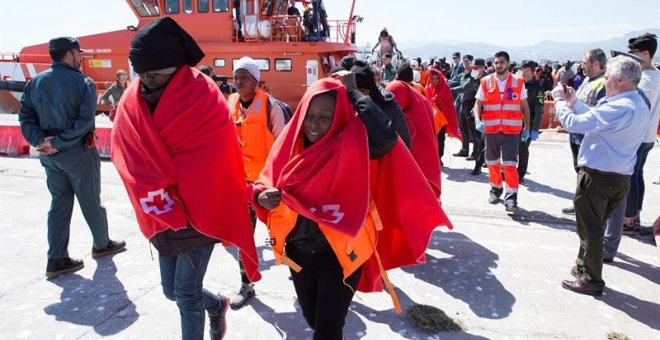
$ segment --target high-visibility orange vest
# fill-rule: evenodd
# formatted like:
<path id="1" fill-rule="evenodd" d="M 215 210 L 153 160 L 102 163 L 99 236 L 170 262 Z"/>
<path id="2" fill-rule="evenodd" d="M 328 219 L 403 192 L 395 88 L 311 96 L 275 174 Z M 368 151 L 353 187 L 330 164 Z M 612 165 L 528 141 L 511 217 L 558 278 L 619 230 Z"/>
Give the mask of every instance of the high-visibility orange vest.
<path id="1" fill-rule="evenodd" d="M 500 92 L 498 88 L 496 74 L 485 77 L 481 80 L 481 88 L 484 94 L 484 102 L 481 119 L 485 127 L 485 133 L 490 134 L 501 132 L 505 134 L 520 134 L 523 126 L 523 116 L 521 108 L 521 103 L 522 91 L 524 84 L 523 80 L 509 73 L 503 96 L 500 96 Z"/>
<path id="2" fill-rule="evenodd" d="M 268 105 L 269 95 L 261 90 L 256 89 L 256 93 L 252 103 L 248 109 L 244 117 L 241 113 L 240 101 L 238 92 L 230 95 L 228 102 L 232 118 L 236 125 L 237 136 L 242 149 L 243 162 L 247 180 L 252 182 L 256 181 L 265 164 L 266 160 L 274 141 L 274 137 L 268 126 Z"/>
<path id="3" fill-rule="evenodd" d="M 319 224 L 319 228 L 328 241 L 340 264 L 342 266 L 344 280 L 353 273 L 373 255 L 375 247 L 376 235 L 376 227 L 371 213 L 368 213 L 366 223 L 360 230 L 357 236 L 353 237 L 344 234 Z M 269 213 L 267 224 L 270 238 L 270 243 L 274 253 L 276 264 L 283 264 L 287 265 L 296 272 L 302 269 L 299 265 L 286 256 L 284 247 L 287 235 L 292 231 L 295 226 L 298 215 L 283 202 L 278 207 Z"/>

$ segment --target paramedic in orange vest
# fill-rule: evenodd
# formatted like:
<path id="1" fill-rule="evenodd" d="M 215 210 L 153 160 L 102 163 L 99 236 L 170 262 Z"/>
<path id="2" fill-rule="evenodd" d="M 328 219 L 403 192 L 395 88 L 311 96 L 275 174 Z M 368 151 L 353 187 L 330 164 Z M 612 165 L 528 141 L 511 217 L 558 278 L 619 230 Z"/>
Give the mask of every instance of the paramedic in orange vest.
<path id="1" fill-rule="evenodd" d="M 237 61 L 234 68 L 234 85 L 237 92 L 229 96 L 228 101 L 231 116 L 235 123 L 237 135 L 242 149 L 243 163 L 248 183 L 254 182 L 263 168 L 266 160 L 274 141 L 284 128 L 286 123 L 284 115 L 279 105 L 274 105 L 269 95 L 258 88 L 260 77 L 260 70 L 257 64 L 253 59 L 246 56 Z M 237 309 L 243 306 L 251 298 L 255 295 L 253 284 L 248 280 L 242 262 L 239 256 L 239 262 L 242 283 L 238 294 L 230 298 L 232 309 Z M 256 215 L 250 205 L 251 222 L 254 230 L 256 223 Z"/>
<path id="2" fill-rule="evenodd" d="M 525 142 L 529 137 L 529 107 L 526 99 L 527 95 L 524 85 L 524 80 L 508 72 L 510 60 L 508 53 L 502 51 L 495 54 L 495 73 L 482 78 L 480 86 L 476 95 L 477 100 L 474 109 L 476 127 L 480 132 L 485 133 L 486 149 L 485 157 L 489 172 L 490 192 L 489 203 L 497 204 L 503 192 L 502 179 L 502 165 L 504 169 L 504 175 L 507 186 L 504 201 L 507 212 L 517 212 L 517 197 L 519 182 L 517 170 L 519 142 Z"/>

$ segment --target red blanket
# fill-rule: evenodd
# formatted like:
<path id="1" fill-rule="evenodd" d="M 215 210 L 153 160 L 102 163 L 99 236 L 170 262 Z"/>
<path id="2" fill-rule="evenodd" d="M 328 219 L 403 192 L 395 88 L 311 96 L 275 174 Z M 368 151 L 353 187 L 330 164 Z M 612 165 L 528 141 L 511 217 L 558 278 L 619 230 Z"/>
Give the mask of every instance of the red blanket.
<path id="1" fill-rule="evenodd" d="M 400 139 L 395 146 L 384 158 L 369 163 L 366 133 L 363 123 L 357 117 L 345 93 L 345 89 L 337 79 L 323 79 L 313 84 L 302 99 L 292 119 L 273 146 L 264 170 L 248 195 L 253 198 L 255 193 L 265 189 L 275 187 L 281 190 L 283 202 L 295 211 L 318 223 L 353 236 L 363 225 L 368 210 L 369 193 L 375 202 L 383 228 L 378 234 L 377 249 L 385 270 L 407 265 L 421 263 L 433 229 L 440 226 L 451 226 L 438 201 L 412 156 Z M 303 123 L 309 103 L 315 94 L 336 89 L 337 98 L 333 122 L 327 134 L 317 142 L 303 149 Z M 359 287 L 361 291 L 380 291 L 380 272 L 374 256 L 365 263 Z M 332 203 L 338 206 L 329 213 L 335 217 L 342 215 L 341 223 L 328 223 L 329 217 L 310 211 L 310 207 L 317 207 Z M 268 211 L 257 207 L 258 215 L 263 221 L 267 220 Z M 359 226 L 343 223 L 350 220 L 361 221 Z M 355 202 L 350 207 L 346 202 Z"/>
<path id="2" fill-rule="evenodd" d="M 280 189 L 283 201 L 296 212 L 314 221 L 354 237 L 365 222 L 369 199 L 368 176 L 368 148 L 366 131 L 363 124 L 357 117 L 340 81 L 332 80 L 317 82 L 305 93 L 291 121 L 286 127 L 274 144 L 258 181 L 258 186 L 262 189 L 273 187 Z M 332 90 L 338 92 L 332 124 L 326 135 L 315 143 L 303 149 L 302 146 L 304 135 L 303 125 L 304 117 L 310 102 L 315 95 Z"/>
<path id="3" fill-rule="evenodd" d="M 444 113 L 447 120 L 447 132 L 450 136 L 461 139 L 460 132 L 458 128 L 458 119 L 453 102 L 453 98 L 445 77 L 443 75 L 439 70 L 433 68 L 429 68 L 429 77 L 425 88 L 427 92 L 429 101 L 430 100 Z M 437 85 L 433 84 L 432 79 L 432 74 L 436 74 L 439 78 L 439 81 Z"/>
<path id="4" fill-rule="evenodd" d="M 140 92 L 141 81 L 133 82 L 124 94 L 115 119 L 111 137 L 112 144 L 111 157 L 124 183 L 134 208 L 141 231 L 148 238 L 167 229 L 180 230 L 190 224 L 200 233 L 223 241 L 226 246 L 235 245 L 239 247 L 250 281 L 259 281 L 258 262 L 244 189 L 246 185 L 241 153 L 232 121 L 224 98 L 215 84 L 196 70 L 184 65 L 173 75 L 152 116 Z"/>
<path id="5" fill-rule="evenodd" d="M 440 161 L 438 155 L 438 143 L 434 128 L 433 115 L 434 111 L 431 102 L 410 85 L 401 81 L 392 81 L 387 86 L 387 90 L 394 94 L 394 98 L 401 108 L 403 110 L 411 137 L 411 152 L 417 164 L 428 181 L 432 189 L 436 196 L 440 196 L 441 190 L 441 172 Z"/>

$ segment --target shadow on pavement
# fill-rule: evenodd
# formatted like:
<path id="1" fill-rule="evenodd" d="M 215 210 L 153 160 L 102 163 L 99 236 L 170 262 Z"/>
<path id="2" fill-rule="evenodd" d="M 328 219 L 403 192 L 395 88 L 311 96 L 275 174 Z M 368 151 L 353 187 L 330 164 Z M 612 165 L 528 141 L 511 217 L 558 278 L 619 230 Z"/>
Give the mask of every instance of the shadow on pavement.
<path id="1" fill-rule="evenodd" d="M 608 305 L 625 313 L 630 317 L 646 325 L 655 330 L 660 330 L 660 320 L 657 319 L 660 314 L 660 306 L 659 304 L 639 299 L 633 296 L 612 289 L 606 286 L 604 290 L 604 295 L 595 298 L 605 303 Z"/>
<path id="2" fill-rule="evenodd" d="M 509 217 L 513 220 L 523 225 L 527 225 L 532 222 L 541 224 L 551 228 L 565 230 L 576 231 L 576 223 L 574 219 L 559 217 L 549 214 L 547 212 L 536 210 L 529 211 L 519 206 L 518 211 L 513 214 L 509 214 Z"/>
<path id="3" fill-rule="evenodd" d="M 545 193 L 553 195 L 557 197 L 568 199 L 572 202 L 574 196 L 574 192 L 570 192 L 549 186 L 545 184 L 539 183 L 526 177 L 524 181 L 521 185 L 526 187 L 528 192 L 534 192 Z"/>
<path id="4" fill-rule="evenodd" d="M 257 249 L 257 253 L 259 264 L 259 271 L 263 272 L 268 270 L 275 265 L 275 259 L 265 260 L 263 254 L 264 252 L 268 252 L 272 254 L 272 247 L 264 245 L 262 246 L 257 246 L 256 251 Z M 239 268 L 238 262 L 239 260 L 238 251 L 238 247 L 233 246 L 225 249 L 235 259 L 236 263 L 236 269 L 238 272 Z"/>
<path id="5" fill-rule="evenodd" d="M 636 274 L 656 284 L 660 285 L 660 268 L 657 267 L 638 260 L 620 252 L 616 254 L 616 259 L 620 259 L 627 262 L 623 262 L 616 260 L 608 265 L 610 265 Z"/>
<path id="6" fill-rule="evenodd" d="M 451 169 L 453 168 L 442 167 L 442 173 L 447 175 L 446 179 L 451 181 L 458 182 L 473 182 L 488 183 L 488 176 L 487 169 L 482 169 L 482 173 L 479 175 L 470 175 L 471 169 L 461 168 Z M 487 198 L 488 189 L 484 187 L 485 194 Z"/>
<path id="7" fill-rule="evenodd" d="M 515 297 L 503 286 L 491 270 L 499 265 L 495 262 L 500 258 L 497 254 L 482 246 L 461 233 L 435 231 L 431 240 L 430 249 L 436 249 L 453 256 L 445 258 L 437 258 L 428 254 L 426 255 L 427 263 L 415 266 L 401 268 L 406 272 L 411 273 L 417 278 L 443 289 L 448 294 L 468 304 L 471 310 L 480 318 L 495 319 L 504 319 L 512 312 L 512 308 L 516 301 Z"/>
<path id="8" fill-rule="evenodd" d="M 97 267 L 91 280 L 76 274 L 64 275 L 50 281 L 63 289 L 60 302 L 48 306 L 43 309 L 46 314 L 55 316 L 56 320 L 81 325 L 93 326 L 96 333 L 101 336 L 108 336 L 116 334 L 124 330 L 134 323 L 139 317 L 135 305 L 128 297 L 126 290 L 121 282 L 116 277 L 117 268 L 111 257 L 105 257 L 97 260 Z"/>
<path id="9" fill-rule="evenodd" d="M 253 299 L 249 304 L 261 318 L 275 329 L 280 335 L 282 339 L 292 340 L 303 339 L 310 339 L 312 335 L 311 327 L 306 323 L 299 305 L 296 300 L 294 304 L 295 312 L 287 312 L 279 313 L 264 303 L 257 299 Z M 349 311 L 346 318 L 346 323 L 344 327 L 344 333 L 347 339 L 354 339 L 359 336 L 354 334 L 366 334 L 366 325 L 353 313 Z"/>
<path id="10" fill-rule="evenodd" d="M 486 338 L 470 334 L 465 331 L 451 332 L 447 332 L 427 333 L 413 325 L 406 318 L 406 309 L 410 306 L 418 304 L 400 289 L 395 287 L 396 292 L 404 313 L 400 316 L 395 313 L 393 308 L 385 311 L 375 310 L 365 305 L 354 300 L 351 306 L 351 310 L 369 320 L 376 323 L 386 324 L 395 333 L 407 339 L 420 339 L 427 338 L 431 339 L 433 335 L 440 336 L 441 339 L 447 339 L 451 338 L 473 340 L 482 339 Z M 443 311 L 448 315 L 455 315 L 452 311 Z M 384 294 L 385 298 L 390 297 Z M 465 326 L 469 329 L 469 324 Z M 460 320 L 464 323 L 466 321 Z"/>

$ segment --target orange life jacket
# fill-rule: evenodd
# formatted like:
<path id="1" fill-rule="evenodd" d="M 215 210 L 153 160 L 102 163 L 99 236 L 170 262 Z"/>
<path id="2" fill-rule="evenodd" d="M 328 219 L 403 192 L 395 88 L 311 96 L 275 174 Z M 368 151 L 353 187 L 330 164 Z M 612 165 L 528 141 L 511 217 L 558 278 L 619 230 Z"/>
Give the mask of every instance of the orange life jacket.
<path id="1" fill-rule="evenodd" d="M 259 174 L 264 167 L 266 160 L 274 141 L 274 137 L 268 126 L 268 107 L 269 95 L 261 90 L 256 89 L 256 93 L 252 103 L 248 109 L 244 117 L 241 113 L 239 94 L 235 93 L 229 96 L 228 103 L 230 110 L 231 116 L 235 123 L 238 139 L 242 149 L 244 168 L 247 180 L 253 183 L 258 178 Z"/>
<path id="2" fill-rule="evenodd" d="M 401 306 L 393 286 L 381 263 L 379 254 L 376 250 L 377 238 L 377 231 L 382 230 L 383 226 L 374 201 L 370 198 L 370 207 L 364 224 L 356 236 L 352 237 L 319 223 L 319 228 L 330 245 L 343 270 L 343 279 L 345 280 L 373 256 L 375 257 L 383 280 L 392 299 L 395 311 L 399 315 L 402 311 Z M 267 225 L 276 265 L 285 264 L 298 273 L 303 268 L 285 255 L 285 243 L 287 235 L 294 229 L 297 220 L 298 214 L 282 201 L 278 207 L 270 211 L 268 216 Z M 373 160 L 370 164 L 372 171 L 378 170 Z M 375 177 L 375 172 L 372 172 L 371 177 Z"/>
<path id="3" fill-rule="evenodd" d="M 521 134 L 523 123 L 523 117 L 521 107 L 521 100 L 524 81 L 521 79 L 509 73 L 505 88 L 501 97 L 497 83 L 497 79 L 495 74 L 485 77 L 481 81 L 481 88 L 484 94 L 484 102 L 481 119 L 485 127 L 485 133 L 489 134 L 493 134 L 501 132 L 505 134 Z"/>
<path id="4" fill-rule="evenodd" d="M 444 113 L 439 109 L 435 103 L 431 102 L 433 109 L 433 115 L 434 131 L 436 135 L 440 132 L 442 128 L 446 126 L 448 123 Z M 427 98 L 428 98 L 427 92 L 424 86 L 416 82 L 412 82 L 408 84 L 410 84 L 419 92 Z"/>
<path id="5" fill-rule="evenodd" d="M 420 83 L 422 86 L 426 86 L 428 80 L 429 72 L 428 70 L 423 70 L 420 72 L 421 76 Z"/>

